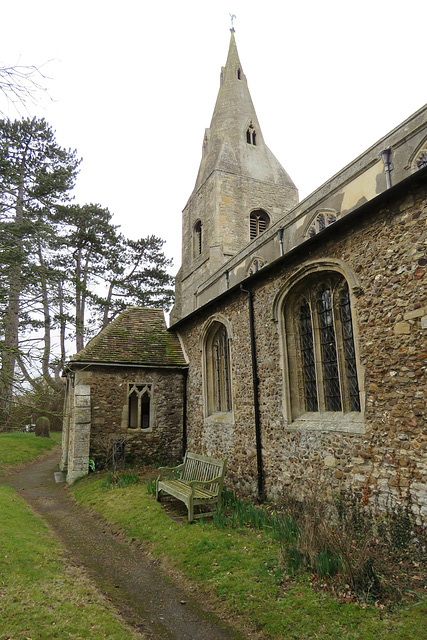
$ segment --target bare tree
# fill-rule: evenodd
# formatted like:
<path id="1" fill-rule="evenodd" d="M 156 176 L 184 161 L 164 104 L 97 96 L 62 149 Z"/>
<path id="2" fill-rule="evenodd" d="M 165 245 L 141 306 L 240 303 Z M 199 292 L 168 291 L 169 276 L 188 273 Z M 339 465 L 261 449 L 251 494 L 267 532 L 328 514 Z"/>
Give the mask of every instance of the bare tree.
<path id="1" fill-rule="evenodd" d="M 45 83 L 48 78 L 42 70 L 46 63 L 41 68 L 33 65 L 22 65 L 18 64 L 11 66 L 0 66 L 0 93 L 5 97 L 7 102 L 13 106 L 19 114 L 21 106 L 26 110 L 29 104 L 35 104 L 40 93 L 47 93 L 47 89 Z M 4 112 L 0 107 L 0 116 L 5 116 Z"/>

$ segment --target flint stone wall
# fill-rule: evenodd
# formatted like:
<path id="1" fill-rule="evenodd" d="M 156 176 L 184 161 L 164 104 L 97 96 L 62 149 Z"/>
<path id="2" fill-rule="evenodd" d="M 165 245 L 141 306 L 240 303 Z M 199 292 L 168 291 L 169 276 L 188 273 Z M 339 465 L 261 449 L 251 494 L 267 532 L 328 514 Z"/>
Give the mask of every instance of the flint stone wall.
<path id="1" fill-rule="evenodd" d="M 253 292 L 262 437 L 262 452 L 267 495 L 276 496 L 290 492 L 300 497 L 317 485 L 330 494 L 344 487 L 355 489 L 383 507 L 390 502 L 411 500 L 411 507 L 420 519 L 427 520 L 427 435 L 426 430 L 427 298 L 426 285 L 427 205 L 425 184 L 398 200 L 377 211 L 371 211 L 346 228 L 336 229 L 330 228 L 308 247 L 256 278 L 249 286 Z M 359 353 L 359 382 L 364 410 L 359 429 L 345 429 L 345 418 L 325 428 L 286 422 L 283 409 L 284 379 L 279 344 L 279 324 L 273 320 L 273 307 L 276 296 L 301 266 L 323 259 L 340 260 L 361 284 L 358 297 L 353 300 L 353 325 Z M 178 328 L 190 363 L 188 385 L 188 448 L 199 453 L 220 457 L 228 456 L 227 484 L 255 494 L 257 477 L 250 340 L 247 296 L 235 291 L 180 324 Z M 230 325 L 231 368 L 233 411 L 217 417 L 204 415 L 202 334 L 205 323 L 215 314 Z"/>

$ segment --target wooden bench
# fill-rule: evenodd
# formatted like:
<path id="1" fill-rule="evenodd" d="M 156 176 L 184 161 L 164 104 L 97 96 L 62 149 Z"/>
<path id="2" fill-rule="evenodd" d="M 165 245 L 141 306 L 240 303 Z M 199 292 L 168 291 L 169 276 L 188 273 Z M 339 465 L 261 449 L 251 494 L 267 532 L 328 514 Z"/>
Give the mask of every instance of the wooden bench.
<path id="1" fill-rule="evenodd" d="M 160 467 L 156 485 L 156 499 L 160 501 L 162 492 L 170 495 L 185 503 L 188 511 L 188 522 L 192 522 L 196 518 L 206 517 L 215 511 L 194 514 L 194 506 L 199 505 L 210 505 L 215 506 L 220 504 L 227 459 L 219 460 L 191 453 L 186 452 L 184 462 L 176 467 Z"/>

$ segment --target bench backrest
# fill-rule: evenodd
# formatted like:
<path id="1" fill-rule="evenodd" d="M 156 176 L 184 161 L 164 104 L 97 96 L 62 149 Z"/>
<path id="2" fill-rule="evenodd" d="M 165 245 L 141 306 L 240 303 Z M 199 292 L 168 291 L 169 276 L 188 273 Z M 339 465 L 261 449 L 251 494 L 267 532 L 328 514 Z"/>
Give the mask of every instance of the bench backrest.
<path id="1" fill-rule="evenodd" d="M 222 487 L 225 470 L 226 460 L 219 460 L 211 458 L 188 452 L 186 452 L 184 462 L 184 467 L 181 474 L 181 479 L 188 481 L 194 480 L 203 481 L 208 481 L 220 476 L 221 480 L 210 487 L 211 490 L 220 491 Z"/>

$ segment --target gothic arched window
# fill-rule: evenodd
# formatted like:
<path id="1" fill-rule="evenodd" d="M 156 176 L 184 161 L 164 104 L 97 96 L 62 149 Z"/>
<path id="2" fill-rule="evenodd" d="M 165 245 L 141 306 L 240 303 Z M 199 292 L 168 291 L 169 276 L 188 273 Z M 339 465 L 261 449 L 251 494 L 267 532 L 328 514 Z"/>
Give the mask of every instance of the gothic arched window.
<path id="1" fill-rule="evenodd" d="M 230 354 L 228 334 L 225 325 L 215 320 L 210 328 L 206 338 L 204 354 L 205 360 L 206 383 L 207 399 L 207 411 L 208 415 L 221 412 L 230 412 L 232 408 L 231 383 L 230 374 Z"/>
<path id="2" fill-rule="evenodd" d="M 339 274 L 331 271 L 308 278 L 288 295 L 284 308 L 287 346 L 292 410 L 292 417 L 296 418 L 306 412 L 360 412 L 361 408 L 357 370 L 349 289 L 346 280 Z"/>
<path id="3" fill-rule="evenodd" d="M 266 264 L 264 260 L 260 258 L 254 258 L 251 263 L 248 269 L 247 274 L 248 276 L 253 275 L 253 274 L 258 272 Z"/>
<path id="4" fill-rule="evenodd" d="M 137 384 L 133 383 L 129 384 L 128 393 L 128 428 L 133 429 L 150 430 L 152 426 L 151 410 L 152 390 L 152 384 Z"/>
<path id="5" fill-rule="evenodd" d="M 270 219 L 268 215 L 265 211 L 260 209 L 255 211 L 251 212 L 250 217 L 250 240 L 254 239 L 261 233 L 265 231 L 268 227 L 270 223 Z"/>
<path id="6" fill-rule="evenodd" d="M 310 238 L 314 236 L 321 231 L 322 231 L 337 220 L 337 214 L 333 211 L 327 210 L 329 211 L 319 212 L 311 223 L 306 233 L 306 237 Z"/>

